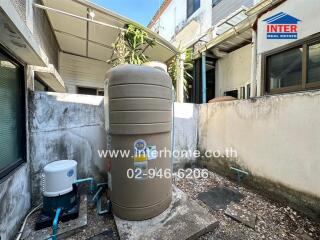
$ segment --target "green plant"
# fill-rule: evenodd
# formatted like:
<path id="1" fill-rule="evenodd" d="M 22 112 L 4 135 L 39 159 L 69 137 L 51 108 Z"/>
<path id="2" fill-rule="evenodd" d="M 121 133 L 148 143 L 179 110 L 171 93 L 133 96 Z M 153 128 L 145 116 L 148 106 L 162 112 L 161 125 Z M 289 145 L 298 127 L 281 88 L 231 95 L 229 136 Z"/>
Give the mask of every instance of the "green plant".
<path id="1" fill-rule="evenodd" d="M 148 61 L 148 57 L 144 54 L 145 50 L 149 47 L 155 47 L 155 40 L 149 37 L 147 33 L 141 29 L 131 24 L 125 30 L 120 33 L 117 41 L 113 46 L 115 54 L 117 58 L 113 60 L 113 65 L 116 66 L 122 64 L 141 64 Z"/>
<path id="2" fill-rule="evenodd" d="M 192 54 L 193 52 L 192 48 L 187 48 L 189 49 L 180 50 L 181 54 L 180 56 L 178 55 L 172 58 L 168 65 L 168 72 L 173 81 L 173 85 L 176 89 L 176 85 L 178 76 L 178 68 L 179 68 L 178 64 L 179 60 L 183 60 L 183 69 L 184 67 L 183 76 L 183 80 L 184 90 L 187 94 L 187 89 L 189 84 L 193 79 L 192 74 L 191 76 L 190 72 L 193 68 L 193 63 Z"/>

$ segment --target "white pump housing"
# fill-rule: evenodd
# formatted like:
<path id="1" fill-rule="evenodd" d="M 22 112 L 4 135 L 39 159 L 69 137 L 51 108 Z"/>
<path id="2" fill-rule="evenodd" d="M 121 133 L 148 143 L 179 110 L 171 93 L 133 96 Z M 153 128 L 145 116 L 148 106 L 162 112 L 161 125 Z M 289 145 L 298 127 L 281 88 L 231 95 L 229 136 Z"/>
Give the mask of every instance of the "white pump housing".
<path id="1" fill-rule="evenodd" d="M 43 195 L 47 197 L 54 197 L 66 194 L 73 190 L 72 184 L 76 181 L 77 177 L 77 162 L 73 160 L 61 160 L 59 161 L 55 161 L 48 164 L 44 167 L 43 182 Z"/>

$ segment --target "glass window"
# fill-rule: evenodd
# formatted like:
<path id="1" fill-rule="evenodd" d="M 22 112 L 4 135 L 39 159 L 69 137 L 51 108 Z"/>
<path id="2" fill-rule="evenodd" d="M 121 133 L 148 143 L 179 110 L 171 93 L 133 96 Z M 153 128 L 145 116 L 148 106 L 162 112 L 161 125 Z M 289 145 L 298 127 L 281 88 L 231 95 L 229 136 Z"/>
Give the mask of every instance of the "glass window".
<path id="1" fill-rule="evenodd" d="M 200 0 L 187 0 L 187 17 L 190 17 L 194 12 L 200 8 Z"/>
<path id="2" fill-rule="evenodd" d="M 82 87 L 78 87 L 78 94 L 93 95 L 97 95 L 97 89 L 95 88 Z"/>
<path id="3" fill-rule="evenodd" d="M 267 80 L 269 84 L 269 89 L 271 90 L 273 89 L 297 86 L 301 84 L 302 76 L 302 48 L 295 48 L 267 57 Z"/>
<path id="4" fill-rule="evenodd" d="M 230 90 L 232 91 L 228 91 L 224 92 L 224 96 L 230 96 L 236 98 L 238 98 L 238 90 Z"/>
<path id="5" fill-rule="evenodd" d="M 0 178 L 4 177 L 17 166 L 25 160 L 25 122 L 24 113 L 25 109 L 24 104 L 24 84 L 23 68 L 10 59 L 6 54 L 2 53 L 0 48 Z"/>
<path id="6" fill-rule="evenodd" d="M 307 83 L 318 82 L 320 81 L 320 43 L 317 44 L 309 46 L 308 51 L 308 72 Z"/>

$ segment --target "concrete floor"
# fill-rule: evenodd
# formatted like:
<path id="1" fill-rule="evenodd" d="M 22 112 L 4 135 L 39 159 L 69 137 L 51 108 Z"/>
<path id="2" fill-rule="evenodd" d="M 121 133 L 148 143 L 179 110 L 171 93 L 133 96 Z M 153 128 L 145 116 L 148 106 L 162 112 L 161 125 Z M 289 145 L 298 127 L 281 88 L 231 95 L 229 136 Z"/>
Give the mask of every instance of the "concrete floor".
<path id="1" fill-rule="evenodd" d="M 115 217 L 115 220 L 119 234 L 121 240 L 176 240 L 196 239 L 202 235 L 211 231 L 213 231 L 218 227 L 218 223 L 209 211 L 205 208 L 199 205 L 196 201 L 189 199 L 187 195 L 181 190 L 174 186 L 173 191 L 172 201 L 168 209 L 158 216 L 148 220 L 140 221 L 128 221 Z"/>

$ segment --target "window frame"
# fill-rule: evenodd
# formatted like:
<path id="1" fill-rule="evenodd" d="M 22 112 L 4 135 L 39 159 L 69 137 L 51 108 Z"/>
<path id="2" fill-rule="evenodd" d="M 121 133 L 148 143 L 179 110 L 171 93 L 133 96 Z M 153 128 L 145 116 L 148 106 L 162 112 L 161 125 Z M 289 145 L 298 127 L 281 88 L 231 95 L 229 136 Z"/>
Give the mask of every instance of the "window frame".
<path id="1" fill-rule="evenodd" d="M 19 81 L 19 87 L 21 91 L 19 95 L 21 103 L 22 109 L 21 116 L 23 119 L 21 139 L 22 137 L 22 158 L 10 164 L 0 171 L 0 183 L 1 183 L 6 180 L 8 176 L 9 176 L 21 165 L 27 162 L 27 140 L 26 113 L 27 106 L 26 105 L 26 99 L 27 91 L 26 93 L 25 73 L 25 69 L 24 65 L 20 62 L 13 56 L 0 44 L 0 53 L 4 56 L 8 58 L 8 60 L 18 67 L 21 75 L 21 81 Z"/>
<path id="2" fill-rule="evenodd" d="M 42 84 L 45 89 L 44 92 L 56 92 L 46 84 L 40 77 L 35 74 L 34 78 L 34 82 L 36 82 L 36 81 L 41 84 Z M 34 91 L 38 91 L 40 90 L 35 90 L 34 88 Z"/>
<path id="3" fill-rule="evenodd" d="M 310 45 L 320 44 L 320 33 L 318 33 L 313 35 L 294 42 L 280 47 L 267 52 L 262 54 L 262 69 L 261 73 L 262 73 L 261 95 L 267 95 L 287 93 L 303 91 L 311 90 L 316 89 L 320 89 L 320 78 L 318 82 L 307 83 L 308 73 L 308 62 L 309 52 L 308 50 Z M 302 72 L 301 81 L 299 85 L 280 88 L 270 89 L 270 82 L 268 78 L 268 73 L 267 58 L 276 55 L 295 48 L 300 48 L 304 49 L 302 51 Z"/>
<path id="4" fill-rule="evenodd" d="M 196 8 L 195 7 L 196 4 L 195 4 L 197 0 L 191 0 L 190 1 L 193 1 L 192 2 L 192 12 L 189 13 L 189 7 L 188 9 L 189 5 L 189 4 L 188 2 L 189 0 L 187 0 L 186 2 L 187 6 L 187 10 L 186 8 L 187 14 L 187 19 L 189 19 L 195 12 L 201 8 L 201 0 L 198 0 L 199 2 L 199 6 L 200 7 Z"/>

